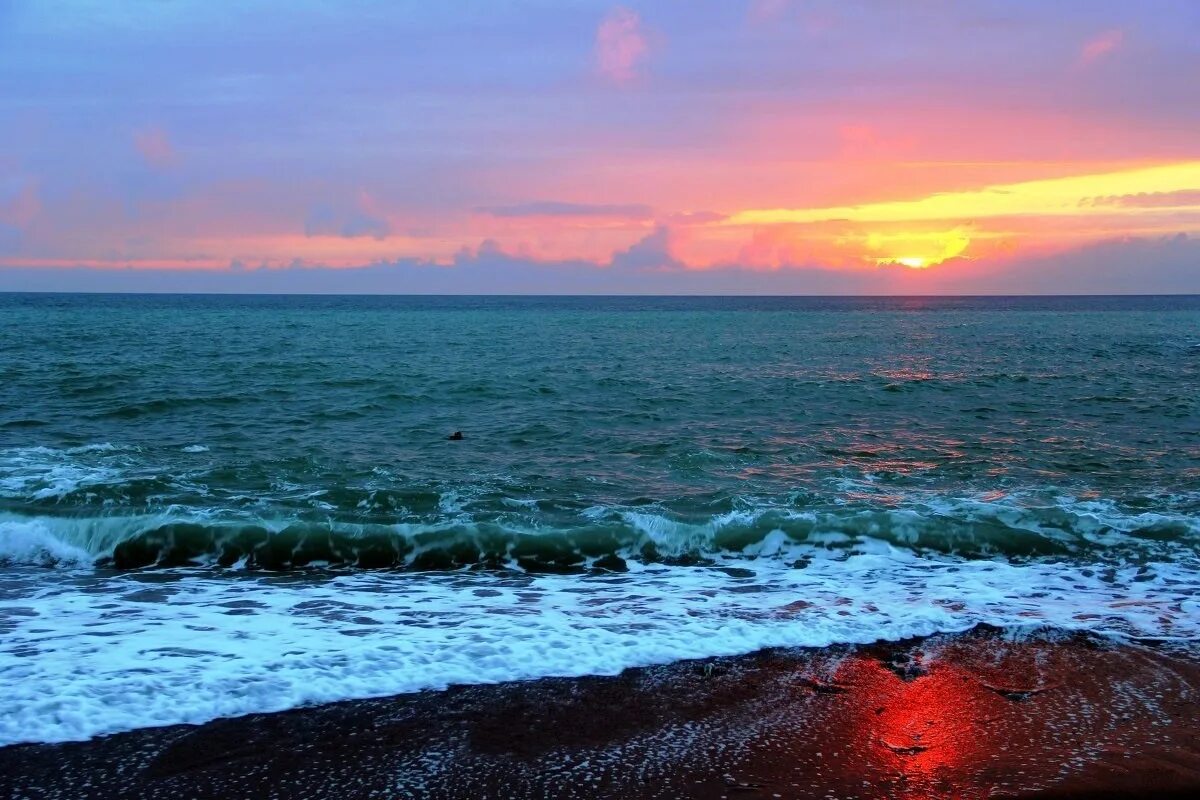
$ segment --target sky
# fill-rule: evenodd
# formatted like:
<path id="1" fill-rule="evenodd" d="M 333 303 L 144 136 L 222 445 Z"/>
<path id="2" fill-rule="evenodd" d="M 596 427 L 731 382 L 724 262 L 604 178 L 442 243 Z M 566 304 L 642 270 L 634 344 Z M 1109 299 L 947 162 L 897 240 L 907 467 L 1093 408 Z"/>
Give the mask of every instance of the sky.
<path id="1" fill-rule="evenodd" d="M 1200 3 L 1195 0 L 747 0 L 461 0 L 451 3 L 355 0 L 141 0 L 0 0 L 0 290 L 522 293 L 718 293 L 855 294 L 1200 292 Z"/>

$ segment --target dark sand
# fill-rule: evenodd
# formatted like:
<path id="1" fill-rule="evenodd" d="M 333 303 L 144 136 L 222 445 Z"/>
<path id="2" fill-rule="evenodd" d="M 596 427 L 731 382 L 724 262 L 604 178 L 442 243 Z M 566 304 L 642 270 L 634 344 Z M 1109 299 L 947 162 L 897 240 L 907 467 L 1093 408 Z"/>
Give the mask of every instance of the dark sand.
<path id="1" fill-rule="evenodd" d="M 1120 646 L 1081 636 L 1010 639 L 985 629 L 967 634 L 860 648 L 770 651 L 739 657 L 634 670 L 613 678 L 555 679 L 450 690 L 128 733 L 82 743 L 0 748 L 0 798 L 347 798 L 402 797 L 818 798 L 1135 797 L 1193 796 L 1200 788 L 1200 662 L 1193 656 L 1144 647 Z"/>

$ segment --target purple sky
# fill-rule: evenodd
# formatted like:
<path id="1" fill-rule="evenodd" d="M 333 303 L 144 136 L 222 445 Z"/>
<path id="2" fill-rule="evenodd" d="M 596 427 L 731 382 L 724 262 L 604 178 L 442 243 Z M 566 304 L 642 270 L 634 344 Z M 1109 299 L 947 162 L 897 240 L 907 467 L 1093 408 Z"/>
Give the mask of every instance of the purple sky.
<path id="1" fill-rule="evenodd" d="M 555 2 L 55 2 L 0 0 L 0 290 L 715 293 L 1200 292 L 1200 3 L 1190 0 L 818 0 Z"/>

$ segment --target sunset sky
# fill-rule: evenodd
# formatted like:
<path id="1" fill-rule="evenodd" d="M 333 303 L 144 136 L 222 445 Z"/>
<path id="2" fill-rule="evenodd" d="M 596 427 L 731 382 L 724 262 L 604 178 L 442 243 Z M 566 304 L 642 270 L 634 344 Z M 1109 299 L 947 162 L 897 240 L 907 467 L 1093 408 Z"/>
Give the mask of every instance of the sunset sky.
<path id="1" fill-rule="evenodd" d="M 216 291 L 941 293 L 946 292 L 1200 292 L 1200 2 L 1192 0 L 682 0 L 619 4 L 581 0 L 465 0 L 461 2 L 56 2 L 0 0 L 0 290 Z"/>

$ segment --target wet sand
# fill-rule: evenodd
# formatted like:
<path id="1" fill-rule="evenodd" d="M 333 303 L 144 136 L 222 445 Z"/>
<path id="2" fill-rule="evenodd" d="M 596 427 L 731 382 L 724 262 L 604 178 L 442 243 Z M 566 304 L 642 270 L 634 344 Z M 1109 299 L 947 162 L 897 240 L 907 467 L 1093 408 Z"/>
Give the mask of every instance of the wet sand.
<path id="1" fill-rule="evenodd" d="M 776 798 L 1190 797 L 1200 790 L 1200 662 L 1195 655 L 1080 636 L 1010 637 L 983 628 L 969 633 L 870 647 L 766 651 L 745 656 L 627 671 L 619 676 L 476 686 L 121 734 L 81 743 L 0 748 L 0 798 L 514 798 Z"/>

